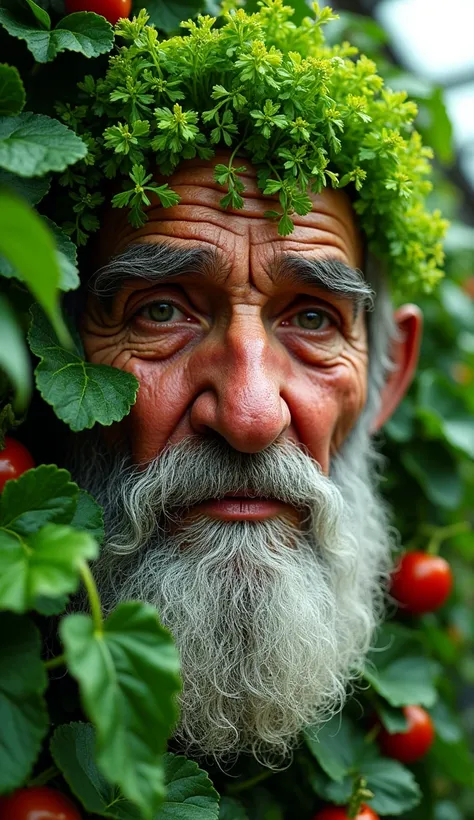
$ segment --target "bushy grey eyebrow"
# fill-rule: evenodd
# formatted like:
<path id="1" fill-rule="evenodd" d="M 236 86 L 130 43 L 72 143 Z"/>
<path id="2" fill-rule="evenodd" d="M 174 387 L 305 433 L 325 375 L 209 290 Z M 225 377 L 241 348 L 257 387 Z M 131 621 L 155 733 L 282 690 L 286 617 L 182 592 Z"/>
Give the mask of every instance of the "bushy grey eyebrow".
<path id="1" fill-rule="evenodd" d="M 165 242 L 143 242 L 130 245 L 98 270 L 91 279 L 90 288 L 104 303 L 110 303 L 114 296 L 121 288 L 126 280 L 136 278 L 152 283 L 188 274 L 197 274 L 210 277 L 215 281 L 225 281 L 230 271 L 230 264 L 216 248 L 198 246 L 184 247 Z M 353 306 L 354 318 L 362 307 L 368 310 L 373 308 L 374 292 L 365 280 L 361 271 L 335 259 L 314 259 L 295 254 L 285 253 L 275 257 L 267 273 L 274 283 L 293 282 L 321 289 L 337 297 L 349 300 Z"/>

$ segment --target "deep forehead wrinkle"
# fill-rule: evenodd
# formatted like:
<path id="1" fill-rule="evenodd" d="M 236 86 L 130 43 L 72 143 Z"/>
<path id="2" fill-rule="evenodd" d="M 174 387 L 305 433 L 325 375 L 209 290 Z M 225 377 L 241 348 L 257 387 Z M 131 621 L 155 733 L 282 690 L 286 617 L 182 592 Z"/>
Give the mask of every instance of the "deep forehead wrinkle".
<path id="1" fill-rule="evenodd" d="M 151 283 L 190 274 L 199 274 L 219 284 L 224 284 L 231 271 L 231 264 L 222 251 L 217 248 L 194 245 L 188 247 L 168 241 L 164 242 L 134 242 L 97 271 L 92 278 L 91 289 L 106 303 L 119 291 L 126 280 L 137 278 Z M 353 305 L 355 317 L 361 307 L 370 308 L 373 303 L 373 293 L 360 271 L 334 258 L 317 259 L 289 252 L 281 253 L 275 252 L 271 263 L 266 273 L 272 282 L 276 285 L 290 282 L 323 290 L 337 297 L 349 300 Z"/>

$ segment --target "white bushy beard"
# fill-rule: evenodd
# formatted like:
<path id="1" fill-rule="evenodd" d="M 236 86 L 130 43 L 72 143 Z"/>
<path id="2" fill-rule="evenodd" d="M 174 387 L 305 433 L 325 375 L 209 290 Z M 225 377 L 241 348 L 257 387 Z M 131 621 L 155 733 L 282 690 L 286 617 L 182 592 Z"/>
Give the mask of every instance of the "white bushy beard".
<path id="1" fill-rule="evenodd" d="M 265 765 L 278 766 L 288 757 L 304 725 L 319 724 L 342 706 L 349 681 L 359 673 L 383 608 L 383 588 L 390 569 L 390 532 L 384 507 L 374 491 L 376 458 L 370 440 L 359 425 L 339 455 L 331 459 L 331 477 L 323 475 L 318 464 L 293 442 L 281 441 L 256 454 L 238 453 L 219 440 L 191 438 L 169 448 L 145 468 L 132 467 L 128 459 L 99 452 L 98 439 L 78 443 L 70 468 L 80 485 L 89 489 L 105 509 L 106 540 L 94 573 L 106 611 L 125 599 L 139 599 L 157 606 L 162 622 L 172 631 L 181 657 L 183 688 L 180 704 L 181 718 L 175 737 L 194 756 L 212 756 L 222 764 L 250 751 Z M 220 521 L 203 515 L 181 521 L 183 510 L 204 500 L 244 491 L 282 500 L 304 512 L 304 525 L 283 517 L 260 521 Z"/>

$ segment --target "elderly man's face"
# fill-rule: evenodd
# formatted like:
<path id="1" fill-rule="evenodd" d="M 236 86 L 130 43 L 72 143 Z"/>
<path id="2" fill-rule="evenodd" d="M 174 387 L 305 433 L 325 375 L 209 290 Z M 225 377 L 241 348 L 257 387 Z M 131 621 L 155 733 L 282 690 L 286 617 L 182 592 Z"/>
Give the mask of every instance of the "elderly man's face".
<path id="1" fill-rule="evenodd" d="M 339 708 L 348 679 L 360 669 L 382 607 L 383 584 L 390 567 L 390 533 L 385 510 L 376 493 L 368 419 L 361 417 L 368 391 L 368 350 L 365 309 L 372 293 L 359 272 L 363 252 L 348 198 L 335 190 L 312 197 L 313 209 L 305 218 L 294 215 L 295 232 L 283 239 L 265 212 L 275 204 L 258 192 L 254 175 L 248 172 L 243 211 L 223 211 L 210 163 L 189 163 L 172 177 L 169 184 L 181 195 L 181 204 L 166 210 L 150 206 L 147 225 L 135 231 L 115 213 L 102 232 L 102 261 L 115 257 L 99 271 L 83 318 L 82 334 L 88 359 L 132 372 L 141 384 L 131 415 L 106 434 L 108 452 L 96 457 L 95 448 L 79 446 L 72 475 L 104 505 L 107 537 L 95 574 L 106 609 L 123 599 L 138 598 L 154 604 L 173 634 L 180 652 L 183 681 L 178 739 L 197 753 L 224 757 L 250 751 L 266 762 L 284 759 L 304 726 Z M 415 309 L 405 308 L 397 316 L 405 332 L 393 350 L 396 366 L 382 395 L 377 427 L 401 398 L 415 364 L 420 321 Z"/>
<path id="2" fill-rule="evenodd" d="M 213 181 L 212 167 L 189 167 L 176 174 L 170 182 L 182 198 L 179 205 L 170 209 L 150 208 L 148 223 L 138 231 L 127 225 L 115 234 L 107 250 L 116 253 L 132 242 L 169 243 L 172 247 L 201 248 L 215 256 L 197 269 L 186 269 L 177 276 L 167 275 L 166 262 L 151 280 L 125 278 L 107 308 L 94 299 L 82 325 L 87 356 L 93 362 L 113 365 L 135 374 L 141 384 L 138 398 L 126 426 L 135 462 L 152 459 L 165 445 L 194 434 L 217 433 L 237 451 L 256 453 L 283 436 L 304 444 L 327 473 L 331 452 L 337 450 L 361 411 L 366 397 L 367 367 L 367 343 L 363 310 L 358 310 L 357 276 L 353 276 L 355 293 L 352 299 L 323 286 L 317 268 L 296 269 L 288 258 L 290 254 L 309 261 L 335 260 L 352 269 L 362 265 L 361 245 L 348 198 L 343 192 L 329 191 L 313 198 L 313 212 L 304 218 L 294 214 L 295 230 L 289 237 L 279 237 L 276 224 L 264 216 L 273 203 L 258 191 L 254 177 L 247 177 L 243 212 L 224 212 L 219 204 L 223 192 Z M 334 287 L 339 272 L 333 271 Z"/>

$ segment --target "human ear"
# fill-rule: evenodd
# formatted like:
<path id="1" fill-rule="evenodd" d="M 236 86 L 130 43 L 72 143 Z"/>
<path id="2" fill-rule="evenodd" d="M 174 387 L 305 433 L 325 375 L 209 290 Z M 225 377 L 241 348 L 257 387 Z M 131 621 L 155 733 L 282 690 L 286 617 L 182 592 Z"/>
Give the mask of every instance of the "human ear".
<path id="1" fill-rule="evenodd" d="M 400 307 L 394 314 L 395 323 L 398 329 L 398 339 L 393 341 L 390 352 L 390 358 L 394 365 L 381 392 L 381 400 L 379 412 L 372 424 L 371 433 L 377 432 L 388 420 L 394 412 L 404 397 L 413 379 L 418 361 L 423 322 L 421 310 L 416 305 L 407 304 Z"/>

